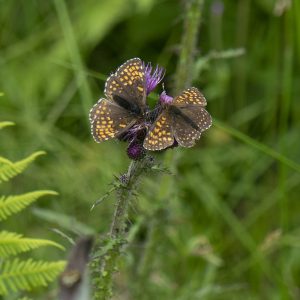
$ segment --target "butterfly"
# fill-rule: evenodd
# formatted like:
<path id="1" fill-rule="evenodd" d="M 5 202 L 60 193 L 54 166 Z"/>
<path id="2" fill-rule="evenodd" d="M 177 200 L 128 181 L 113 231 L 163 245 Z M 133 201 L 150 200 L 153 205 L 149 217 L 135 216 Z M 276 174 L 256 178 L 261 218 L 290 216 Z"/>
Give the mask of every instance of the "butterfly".
<path id="1" fill-rule="evenodd" d="M 143 143 L 143 147 L 148 150 L 155 151 L 164 149 L 173 145 L 176 140 L 180 146 L 187 147 L 192 147 L 200 137 L 202 132 L 209 128 L 213 122 L 210 115 L 204 108 L 207 103 L 205 98 L 196 87 L 192 87 L 185 90 L 178 96 L 173 99 L 171 103 L 167 104 L 161 104 L 162 106 L 161 112 L 157 117 L 148 132 Z"/>
<path id="2" fill-rule="evenodd" d="M 106 98 L 102 98 L 94 105 L 90 111 L 89 118 L 91 125 L 91 132 L 94 139 L 97 143 L 120 136 L 136 123 L 140 119 L 142 119 L 147 110 L 146 99 L 145 67 L 140 58 L 134 58 L 127 61 L 118 68 L 116 72 L 111 75 L 106 82 L 104 91 Z"/>

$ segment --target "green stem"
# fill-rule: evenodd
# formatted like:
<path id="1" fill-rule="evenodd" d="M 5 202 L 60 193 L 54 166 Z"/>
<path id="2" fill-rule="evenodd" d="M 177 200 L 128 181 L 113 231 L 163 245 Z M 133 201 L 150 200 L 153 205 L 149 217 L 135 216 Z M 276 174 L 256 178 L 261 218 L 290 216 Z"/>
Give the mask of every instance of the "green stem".
<path id="1" fill-rule="evenodd" d="M 137 185 L 139 177 L 144 171 L 149 163 L 148 157 L 147 157 L 139 161 L 132 161 L 125 176 L 126 177 L 125 182 L 123 182 L 117 190 L 117 200 L 110 231 L 107 242 L 105 246 L 107 248 L 102 255 L 94 260 L 92 266 L 94 273 L 94 300 L 106 300 L 111 299 L 112 295 L 113 279 L 113 275 L 117 268 L 117 263 L 125 243 L 126 243 L 126 220 L 128 212 L 129 203 L 132 197 L 133 192 Z M 102 252 L 102 247 L 99 249 L 95 249 L 94 253 L 98 251 Z"/>
<path id="2" fill-rule="evenodd" d="M 205 0 L 190 0 L 186 2 L 186 10 L 184 26 L 184 31 L 182 37 L 181 48 L 181 52 L 179 58 L 175 79 L 175 91 L 174 95 L 176 95 L 181 91 L 191 85 L 193 77 L 196 47 L 201 16 L 201 9 Z"/>

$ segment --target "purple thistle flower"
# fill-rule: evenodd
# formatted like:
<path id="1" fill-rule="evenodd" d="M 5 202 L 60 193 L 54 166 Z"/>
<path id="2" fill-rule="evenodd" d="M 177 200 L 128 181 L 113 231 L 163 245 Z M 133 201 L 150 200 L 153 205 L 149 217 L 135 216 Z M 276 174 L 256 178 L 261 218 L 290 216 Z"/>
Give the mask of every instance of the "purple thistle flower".
<path id="1" fill-rule="evenodd" d="M 146 152 L 142 145 L 142 144 L 134 142 L 130 143 L 127 149 L 127 153 L 129 158 L 133 160 L 139 160 L 145 156 Z"/>
<path id="2" fill-rule="evenodd" d="M 160 95 L 160 96 L 159 100 L 161 104 L 168 104 L 172 103 L 173 99 L 173 97 L 167 95 L 165 91 L 163 91 Z"/>
<path id="3" fill-rule="evenodd" d="M 164 68 L 157 65 L 153 72 L 153 69 L 150 62 L 146 66 L 144 63 L 145 72 L 145 76 L 147 95 L 148 95 L 151 93 L 162 80 L 165 74 L 165 72 Z"/>

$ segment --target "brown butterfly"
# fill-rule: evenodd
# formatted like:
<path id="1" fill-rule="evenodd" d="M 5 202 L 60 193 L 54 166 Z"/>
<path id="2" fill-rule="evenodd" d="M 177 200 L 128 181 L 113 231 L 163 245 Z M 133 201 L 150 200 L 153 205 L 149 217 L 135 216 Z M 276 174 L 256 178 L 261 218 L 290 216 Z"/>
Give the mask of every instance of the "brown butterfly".
<path id="1" fill-rule="evenodd" d="M 142 119 L 147 109 L 146 102 L 145 68 L 143 62 L 138 58 L 134 58 L 127 61 L 117 69 L 118 70 L 108 78 L 105 85 L 105 91 L 106 98 L 102 98 L 94 105 L 90 111 L 89 117 L 91 125 L 92 136 L 96 142 L 100 142 L 120 136 L 136 123 L 140 119 Z"/>
<path id="2" fill-rule="evenodd" d="M 204 108 L 207 103 L 205 98 L 196 87 L 192 87 L 185 90 L 178 96 L 173 99 L 171 103 L 162 103 L 162 108 L 161 112 L 158 116 L 149 130 L 144 141 L 143 146 L 145 149 L 153 151 L 157 150 L 161 150 L 171 146 L 172 146 L 176 140 L 180 146 L 187 147 L 192 147 L 200 137 L 202 132 L 206 130 L 211 126 L 212 122 L 211 116 Z"/>

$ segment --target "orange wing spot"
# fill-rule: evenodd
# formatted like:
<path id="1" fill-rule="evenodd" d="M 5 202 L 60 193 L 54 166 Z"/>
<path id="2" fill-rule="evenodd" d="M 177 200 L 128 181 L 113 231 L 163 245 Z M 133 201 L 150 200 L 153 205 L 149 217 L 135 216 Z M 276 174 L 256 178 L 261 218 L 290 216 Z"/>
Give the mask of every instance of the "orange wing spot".
<path id="1" fill-rule="evenodd" d="M 126 127 L 126 124 L 119 124 L 119 127 L 124 128 Z"/>
<path id="2" fill-rule="evenodd" d="M 144 90 L 144 88 L 140 86 L 138 86 L 137 89 L 141 92 L 145 91 Z"/>

